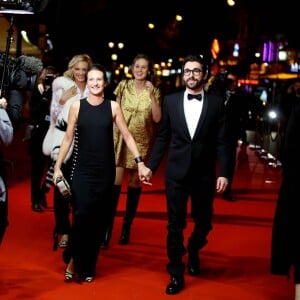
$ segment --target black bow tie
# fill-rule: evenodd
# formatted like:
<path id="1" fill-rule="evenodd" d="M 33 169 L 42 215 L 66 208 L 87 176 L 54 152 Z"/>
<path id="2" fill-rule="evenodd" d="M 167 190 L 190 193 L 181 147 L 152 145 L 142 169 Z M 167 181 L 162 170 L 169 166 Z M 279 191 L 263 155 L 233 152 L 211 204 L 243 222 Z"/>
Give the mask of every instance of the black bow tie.
<path id="1" fill-rule="evenodd" d="M 189 94 L 187 95 L 188 99 L 189 100 L 196 99 L 200 101 L 202 100 L 202 94 L 201 93 L 199 94 Z"/>

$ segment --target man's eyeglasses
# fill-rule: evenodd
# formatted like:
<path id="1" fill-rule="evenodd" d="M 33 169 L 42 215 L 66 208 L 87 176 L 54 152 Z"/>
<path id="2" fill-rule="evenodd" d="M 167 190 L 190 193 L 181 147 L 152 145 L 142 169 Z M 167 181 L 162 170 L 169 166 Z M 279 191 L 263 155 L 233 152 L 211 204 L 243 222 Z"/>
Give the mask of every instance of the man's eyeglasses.
<path id="1" fill-rule="evenodd" d="M 196 68 L 192 70 L 190 69 L 184 69 L 183 71 L 184 75 L 190 75 L 192 73 L 194 75 L 201 75 L 199 74 L 203 72 L 203 70 Z"/>

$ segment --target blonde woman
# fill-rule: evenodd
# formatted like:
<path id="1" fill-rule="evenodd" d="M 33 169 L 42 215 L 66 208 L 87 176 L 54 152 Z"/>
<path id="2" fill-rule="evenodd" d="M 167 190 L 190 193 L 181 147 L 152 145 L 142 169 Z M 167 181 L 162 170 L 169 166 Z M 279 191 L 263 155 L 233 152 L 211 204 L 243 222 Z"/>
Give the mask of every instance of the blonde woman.
<path id="1" fill-rule="evenodd" d="M 50 114 L 51 122 L 54 126 L 52 137 L 50 141 L 50 153 L 53 164 L 49 173 L 48 178 L 52 178 L 52 169 L 55 162 L 63 139 L 66 131 L 68 120 L 69 109 L 72 103 L 88 96 L 88 90 L 86 86 L 86 76 L 88 68 L 92 65 L 92 58 L 87 54 L 78 54 L 71 58 L 68 64 L 68 69 L 63 74 L 63 76 L 57 77 L 52 84 L 53 92 L 50 110 Z M 70 229 L 70 203 L 64 198 L 55 186 L 54 193 L 54 213 L 55 217 L 54 238 L 54 251 L 57 247 L 64 248 L 67 246 Z M 69 179 L 71 168 L 71 156 L 73 147 L 71 147 L 69 152 L 64 161 L 63 168 L 66 179 Z M 58 244 L 58 237 L 61 236 L 60 242 Z"/>

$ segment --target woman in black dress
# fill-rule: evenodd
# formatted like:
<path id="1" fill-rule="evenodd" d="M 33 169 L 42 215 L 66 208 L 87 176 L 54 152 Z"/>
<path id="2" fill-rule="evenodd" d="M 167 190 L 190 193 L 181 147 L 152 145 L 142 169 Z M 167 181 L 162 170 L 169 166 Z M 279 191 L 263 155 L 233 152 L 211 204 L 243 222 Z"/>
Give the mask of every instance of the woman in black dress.
<path id="1" fill-rule="evenodd" d="M 115 158 L 113 136 L 113 128 L 114 124 L 118 127 L 129 149 L 135 157 L 141 181 L 146 181 L 142 173 L 146 173 L 146 168 L 140 155 L 135 142 L 127 127 L 119 103 L 104 98 L 104 89 L 107 83 L 106 71 L 101 65 L 95 64 L 87 71 L 87 86 L 90 93 L 88 97 L 74 102 L 70 107 L 67 130 L 60 148 L 59 154 L 54 169 L 53 182 L 63 175 L 60 169 L 74 138 L 75 140 L 74 146 L 73 171 L 71 175 L 71 190 L 72 194 L 73 222 L 68 246 L 64 253 L 64 261 L 68 264 L 65 273 L 65 281 L 71 281 L 76 274 L 80 281 L 91 282 L 95 276 L 97 260 L 100 248 L 100 244 L 103 238 L 110 202 L 112 189 L 115 177 Z"/>

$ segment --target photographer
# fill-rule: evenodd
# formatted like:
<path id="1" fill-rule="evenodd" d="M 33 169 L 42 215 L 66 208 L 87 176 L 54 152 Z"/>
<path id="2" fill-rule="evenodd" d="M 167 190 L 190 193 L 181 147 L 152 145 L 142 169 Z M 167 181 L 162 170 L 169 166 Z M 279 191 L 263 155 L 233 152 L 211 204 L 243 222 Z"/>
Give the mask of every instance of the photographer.
<path id="1" fill-rule="evenodd" d="M 296 104 L 300 102 L 300 80 L 298 80 L 288 86 L 285 96 L 282 97 L 282 101 L 280 105 L 281 106 L 282 120 L 282 124 L 284 128 L 286 127 L 286 123 L 287 123 L 291 112 L 293 108 Z"/>
<path id="2" fill-rule="evenodd" d="M 0 151 L 0 244 L 1 244 L 4 234 L 8 225 L 8 205 L 7 184 L 7 180 L 6 163 L 3 156 L 2 151 Z M 1 89 L 0 92 L 0 147 L 7 146 L 12 142 L 13 136 L 13 127 L 9 117 L 6 110 L 7 108 L 7 102 L 5 98 L 1 96 Z"/>
<path id="3" fill-rule="evenodd" d="M 9 223 L 8 220 L 8 202 L 7 179 L 7 162 L 3 155 L 3 146 L 9 145 L 12 141 L 14 132 L 19 126 L 22 120 L 23 104 L 23 92 L 25 88 L 31 88 L 29 85 L 31 79 L 42 70 L 43 65 L 40 59 L 33 57 L 21 56 L 17 58 L 8 57 L 6 53 L 0 52 L 0 80 L 1 78 L 0 85 L 0 243 L 1 243 L 7 227 Z"/>
<path id="4" fill-rule="evenodd" d="M 0 243 L 2 242 L 6 229 L 9 224 L 8 217 L 8 210 L 7 171 L 7 162 L 2 151 L 4 147 L 8 145 L 12 142 L 14 130 L 18 127 L 22 118 L 23 98 L 20 86 L 24 85 L 24 74 L 19 73 L 15 67 L 16 65 L 11 63 L 10 59 L 5 67 L 1 62 L 4 57 L 2 53 L 0 53 L 1 86 L 0 87 Z"/>
<path id="5" fill-rule="evenodd" d="M 244 146 L 248 145 L 246 130 L 246 127 L 248 119 L 248 110 L 251 99 L 250 94 L 240 88 L 238 84 L 238 80 L 239 78 L 236 70 L 230 69 L 225 71 L 218 73 L 210 87 L 211 91 L 223 97 L 225 106 L 225 113 L 227 117 L 227 127 L 229 135 L 229 143 L 231 156 L 230 161 L 230 170 L 228 186 L 222 195 L 222 199 L 229 201 L 236 201 L 232 193 L 232 185 L 234 177 L 236 165 L 236 153 L 239 139 Z"/>
<path id="6" fill-rule="evenodd" d="M 32 88 L 31 84 L 33 78 L 36 78 L 36 75 L 40 73 L 43 68 L 43 64 L 41 60 L 35 57 L 22 55 L 16 58 L 8 56 L 4 53 L 0 52 L 0 69 L 1 73 L 0 77 L 1 81 L 0 90 L 2 90 L 1 96 L 8 100 L 7 112 L 14 128 L 17 129 L 23 119 L 22 117 L 23 107 L 23 92 L 27 89 L 31 90 Z"/>
<path id="7" fill-rule="evenodd" d="M 279 99 L 280 119 L 281 136 L 281 140 L 279 152 L 279 158 L 280 162 L 283 159 L 282 154 L 283 148 L 282 146 L 284 142 L 286 128 L 291 112 L 295 106 L 299 103 L 300 103 L 300 80 L 298 79 L 295 81 L 287 87 L 286 92 L 282 93 Z"/>
<path id="8" fill-rule="evenodd" d="M 43 69 L 36 80 L 29 103 L 30 123 L 28 126 L 27 134 L 24 139 L 29 141 L 29 152 L 31 159 L 31 206 L 33 211 L 42 213 L 43 209 L 47 207 L 46 194 L 49 188 L 45 185 L 45 175 L 50 163 L 50 157 L 43 154 L 42 147 L 43 141 L 50 124 L 50 108 L 52 93 L 52 83 L 57 74 L 55 67 L 49 66 Z"/>

